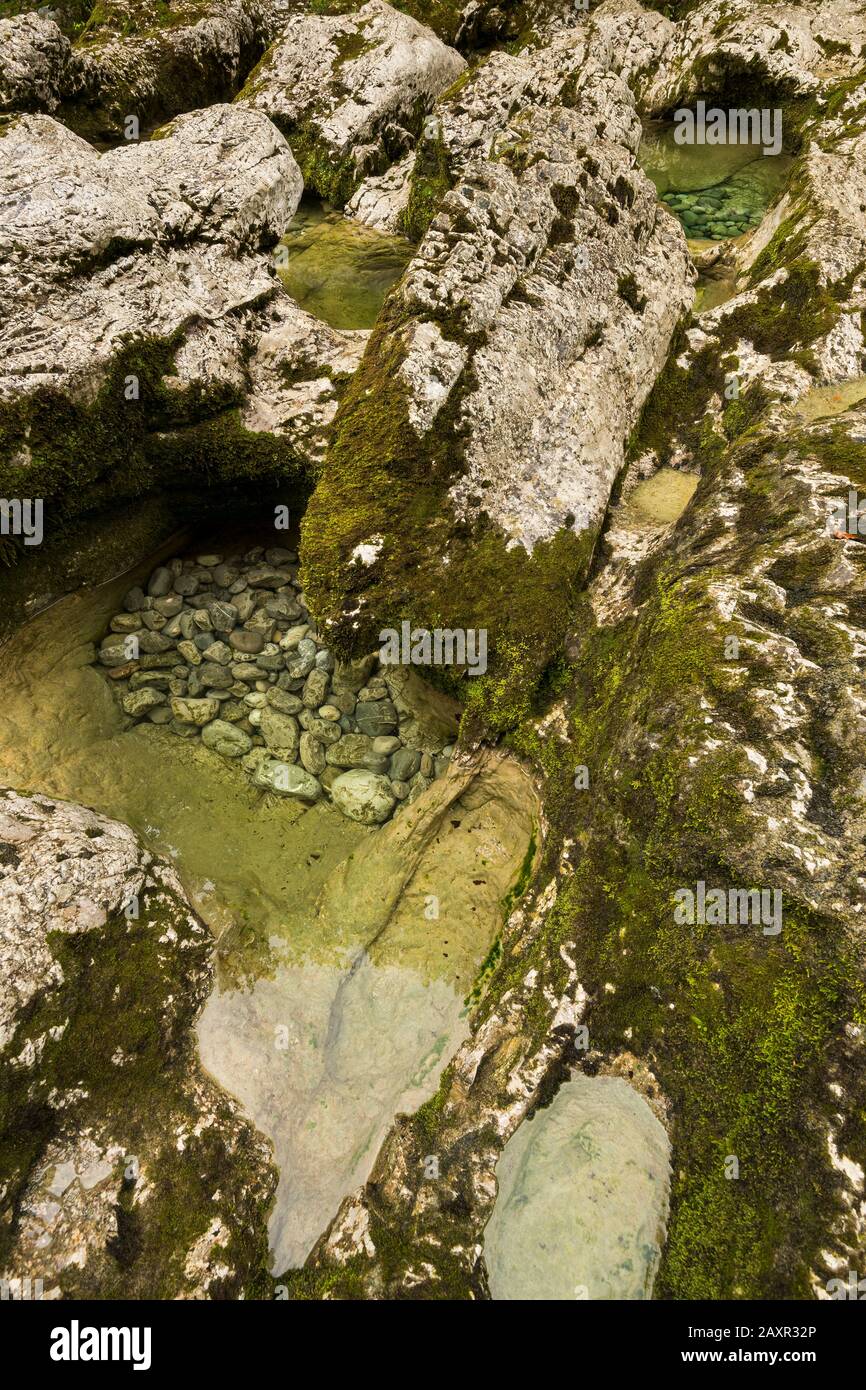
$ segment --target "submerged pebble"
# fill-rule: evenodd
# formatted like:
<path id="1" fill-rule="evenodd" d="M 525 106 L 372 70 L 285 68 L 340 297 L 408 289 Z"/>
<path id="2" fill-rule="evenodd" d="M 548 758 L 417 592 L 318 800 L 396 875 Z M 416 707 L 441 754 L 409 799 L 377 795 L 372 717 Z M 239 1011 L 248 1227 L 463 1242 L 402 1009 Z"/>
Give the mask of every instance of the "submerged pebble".
<path id="1" fill-rule="evenodd" d="M 155 568 L 144 588 L 134 586 L 123 599 L 123 611 L 113 617 L 97 654 L 125 713 L 133 720 L 165 725 L 180 738 L 200 737 L 208 750 L 241 764 L 257 789 L 310 804 L 326 794 L 343 814 L 365 826 L 384 823 L 402 802 L 410 802 L 447 768 L 451 745 L 429 751 L 407 746 L 400 732 L 401 717 L 388 676 L 369 661 L 339 668 L 317 633 L 297 580 L 297 557 L 290 549 L 256 547 L 242 556 L 200 555 L 194 560 L 174 559 Z"/>

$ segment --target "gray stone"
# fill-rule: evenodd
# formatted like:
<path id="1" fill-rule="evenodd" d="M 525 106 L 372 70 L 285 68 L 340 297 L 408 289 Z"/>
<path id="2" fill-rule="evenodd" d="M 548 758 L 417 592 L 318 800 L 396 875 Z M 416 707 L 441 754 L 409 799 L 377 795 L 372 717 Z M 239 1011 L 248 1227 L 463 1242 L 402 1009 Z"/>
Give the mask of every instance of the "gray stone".
<path id="1" fill-rule="evenodd" d="M 255 655 L 261 652 L 265 644 L 265 636 L 263 632 L 243 628 L 232 631 L 229 635 L 229 644 L 235 651 L 248 655 Z"/>
<path id="2" fill-rule="evenodd" d="M 214 628 L 219 632 L 230 633 L 238 621 L 238 610 L 236 606 L 227 602 L 216 600 L 209 607 Z"/>
<path id="3" fill-rule="evenodd" d="M 245 623 L 250 619 L 255 609 L 255 594 L 246 588 L 243 592 L 238 593 L 235 598 L 235 606 L 238 611 L 239 621 Z"/>
<path id="4" fill-rule="evenodd" d="M 373 751 L 378 754 L 391 755 L 401 748 L 401 741 L 399 737 L 392 736 L 378 736 L 373 738 Z"/>
<path id="5" fill-rule="evenodd" d="M 330 677 L 328 673 L 319 669 L 313 669 L 306 679 L 301 698 L 304 705 L 310 709 L 318 709 L 324 702 L 330 682 Z"/>
<path id="6" fill-rule="evenodd" d="M 285 666 L 285 658 L 281 652 L 276 651 L 274 652 L 263 652 L 256 657 L 256 664 L 260 667 L 262 671 L 275 673 L 283 670 Z"/>
<path id="7" fill-rule="evenodd" d="M 140 630 L 142 626 L 142 619 L 138 614 L 132 613 L 118 615 L 112 618 L 110 625 L 112 632 L 126 634 Z"/>
<path id="8" fill-rule="evenodd" d="M 159 631 L 165 626 L 167 619 L 161 614 L 154 609 L 149 611 L 144 611 L 141 616 L 143 625 L 148 631 L 155 632 Z"/>
<path id="9" fill-rule="evenodd" d="M 167 652 L 174 646 L 171 640 L 163 636 L 158 632 L 152 632 L 144 631 L 138 638 L 140 651 L 150 655 Z"/>
<path id="10" fill-rule="evenodd" d="M 386 777 L 361 769 L 355 769 L 341 774 L 331 783 L 330 794 L 336 806 L 348 817 L 363 824 L 370 825 L 382 823 L 391 815 L 396 801 L 389 781 Z"/>
<path id="11" fill-rule="evenodd" d="M 228 668 L 212 662 L 204 662 L 197 673 L 204 686 L 227 690 L 234 683 L 231 672 Z"/>
<path id="12" fill-rule="evenodd" d="M 252 746 L 250 737 L 241 729 L 222 718 L 218 718 L 205 725 L 202 732 L 202 739 L 205 745 L 226 758 L 240 758 L 249 752 Z"/>
<path id="13" fill-rule="evenodd" d="M 251 684 L 257 681 L 261 675 L 258 667 L 251 663 L 245 662 L 232 664 L 231 671 L 236 680 Z"/>
<path id="14" fill-rule="evenodd" d="M 165 703 L 166 697 L 164 693 L 150 686 L 146 686 L 130 692 L 122 699 L 122 705 L 125 712 L 135 718 L 141 717 L 154 707 Z"/>
<path id="15" fill-rule="evenodd" d="M 313 776 L 320 776 L 325 769 L 326 765 L 325 746 L 309 732 L 305 731 L 300 736 L 299 750 L 300 760 L 304 768 Z"/>
<path id="16" fill-rule="evenodd" d="M 338 741 L 327 748 L 325 761 L 330 765 L 345 768 L 354 768 L 361 767 L 369 771 L 382 774 L 388 770 L 388 757 L 374 753 L 372 749 L 372 741 L 367 735 L 353 733 L 341 736 Z"/>
<path id="17" fill-rule="evenodd" d="M 390 698 L 367 702 L 359 701 L 355 708 L 354 717 L 361 732 L 374 736 L 394 734 L 398 726 L 397 712 Z"/>
<path id="18" fill-rule="evenodd" d="M 410 782 L 411 778 L 418 772 L 421 762 L 421 754 L 416 750 L 401 748 L 391 756 L 389 772 L 392 779 L 403 782 Z"/>
<path id="19" fill-rule="evenodd" d="M 286 583 L 287 576 L 283 573 L 268 565 L 261 565 L 250 568 L 245 577 L 249 588 L 255 588 L 276 590 L 283 587 Z"/>
<path id="20" fill-rule="evenodd" d="M 268 704 L 281 713 L 289 715 L 297 715 L 303 708 L 303 703 L 299 697 L 276 686 L 272 686 L 266 693 L 266 700 Z"/>
<path id="21" fill-rule="evenodd" d="M 286 651 L 290 650 L 297 649 L 299 643 L 306 635 L 309 631 L 309 624 L 303 623 L 292 627 L 285 632 L 280 642 L 281 648 Z"/>
<path id="22" fill-rule="evenodd" d="M 138 613 L 144 606 L 144 602 L 145 596 L 143 591 L 140 587 L 136 586 L 128 591 L 123 601 L 123 606 L 128 613 Z"/>
<path id="23" fill-rule="evenodd" d="M 170 593 L 162 597 L 156 598 L 154 602 L 154 609 L 164 617 L 169 618 L 174 617 L 180 613 L 183 606 L 183 600 L 179 594 Z"/>
<path id="24" fill-rule="evenodd" d="M 173 576 L 170 570 L 164 567 L 158 567 L 152 574 L 148 583 L 147 592 L 149 596 L 155 598 L 164 596 L 168 594 L 173 584 Z"/>
<path id="25" fill-rule="evenodd" d="M 173 697 L 171 701 L 172 712 L 177 721 L 201 727 L 217 717 L 219 710 L 219 702 L 211 698 L 200 699 Z"/>
<path id="26" fill-rule="evenodd" d="M 294 797 L 309 802 L 315 802 L 322 794 L 322 788 L 318 780 L 303 768 L 293 764 L 268 758 L 261 761 L 253 774 L 253 782 L 256 787 L 277 795 Z"/>
<path id="27" fill-rule="evenodd" d="M 186 641 L 178 642 L 177 650 L 187 663 L 194 666 L 200 665 L 202 658 L 201 653 L 193 641 Z"/>
<path id="28" fill-rule="evenodd" d="M 228 666 L 231 664 L 233 657 L 232 649 L 225 643 L 221 641 L 211 643 L 203 652 L 203 657 L 206 662 L 214 662 L 222 666 Z"/>
<path id="29" fill-rule="evenodd" d="M 306 709 L 299 714 L 299 721 L 302 727 L 314 735 L 320 741 L 328 745 L 335 744 L 341 736 L 341 728 L 330 722 L 318 718 Z"/>
<path id="30" fill-rule="evenodd" d="M 136 671 L 130 676 L 130 690 L 139 690 L 149 686 L 161 690 L 168 690 L 170 678 L 168 672 Z"/>
<path id="31" fill-rule="evenodd" d="M 129 655 L 130 648 L 126 645 L 130 638 L 122 636 L 112 636 L 103 640 L 99 651 L 98 658 L 101 664 L 109 668 L 123 666 L 131 659 Z"/>
<path id="32" fill-rule="evenodd" d="M 300 617 L 302 610 L 293 595 L 278 594 L 267 602 L 264 610 L 270 615 L 284 623 Z"/>
<path id="33" fill-rule="evenodd" d="M 296 757 L 299 744 L 299 728 L 297 720 L 293 716 L 283 714 L 271 706 L 265 706 L 261 711 L 261 732 L 268 747 L 291 759 Z"/>

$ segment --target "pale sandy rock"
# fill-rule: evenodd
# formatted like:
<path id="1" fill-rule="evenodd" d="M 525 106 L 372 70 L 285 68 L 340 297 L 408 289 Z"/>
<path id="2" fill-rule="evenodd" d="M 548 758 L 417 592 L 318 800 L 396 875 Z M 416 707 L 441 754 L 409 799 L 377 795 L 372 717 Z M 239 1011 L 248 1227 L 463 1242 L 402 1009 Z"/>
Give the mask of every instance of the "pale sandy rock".
<path id="1" fill-rule="evenodd" d="M 8 19 L 0 19 L 0 51 L 2 58 L 0 69 L 0 111 L 54 111 L 60 102 L 66 84 L 71 51 L 70 43 L 54 21 L 34 13 L 27 13 Z"/>
<path id="2" fill-rule="evenodd" d="M 430 109 L 436 97 L 465 70 L 465 60 L 414 19 L 380 0 L 370 0 L 354 13 L 341 15 L 296 14 L 292 16 L 241 94 L 240 103 L 269 115 L 290 139 L 318 152 L 311 166 L 324 159 L 341 172 L 335 180 L 345 198 L 367 173 L 379 173 L 411 148 L 421 114 Z M 300 147 L 296 146 L 303 167 L 306 159 Z"/>
<path id="3" fill-rule="evenodd" d="M 325 450 L 327 428 L 332 421 L 345 385 L 357 367 L 370 333 L 365 330 L 336 330 L 304 311 L 287 294 L 275 299 L 259 319 L 259 330 L 254 350 L 246 364 L 249 392 L 241 417 L 246 430 L 290 436 L 303 456 L 319 459 Z"/>
<path id="4" fill-rule="evenodd" d="M 346 205 L 345 212 L 356 220 L 374 229 L 390 235 L 398 234 L 401 229 L 401 218 L 407 208 L 410 191 L 410 177 L 414 164 L 414 157 L 409 155 L 393 165 L 381 175 L 371 175 L 361 183 Z"/>

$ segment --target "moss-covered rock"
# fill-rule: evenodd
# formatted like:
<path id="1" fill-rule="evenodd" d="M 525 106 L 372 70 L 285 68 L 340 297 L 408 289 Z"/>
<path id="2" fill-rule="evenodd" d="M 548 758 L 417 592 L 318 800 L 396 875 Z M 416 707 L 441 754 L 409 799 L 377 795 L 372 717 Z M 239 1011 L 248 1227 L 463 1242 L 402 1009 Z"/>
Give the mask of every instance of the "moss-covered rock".
<path id="1" fill-rule="evenodd" d="M 112 1298 L 234 1297 L 266 1288 L 266 1214 L 275 1187 L 268 1148 L 229 1099 L 202 1073 L 191 1030 L 212 981 L 208 932 L 190 910 L 174 872 L 143 851 L 129 829 L 76 806 L 7 791 L 0 799 L 4 1003 L 0 1063 L 0 1265 L 5 1279 L 41 1279 L 44 1296 Z"/>
<path id="2" fill-rule="evenodd" d="M 268 115 L 286 135 L 303 173 L 306 188 L 342 207 L 365 175 L 380 174 L 411 149 L 423 120 L 439 93 L 456 79 L 465 67 L 464 59 L 416 21 L 380 0 L 371 0 L 351 14 L 293 14 L 239 96 L 240 103 Z"/>

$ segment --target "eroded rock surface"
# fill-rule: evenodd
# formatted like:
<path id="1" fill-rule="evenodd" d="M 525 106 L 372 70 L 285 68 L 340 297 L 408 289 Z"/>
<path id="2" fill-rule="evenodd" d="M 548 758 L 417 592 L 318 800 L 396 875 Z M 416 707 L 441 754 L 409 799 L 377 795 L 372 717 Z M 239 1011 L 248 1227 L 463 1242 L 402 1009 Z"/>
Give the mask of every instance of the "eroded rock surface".
<path id="1" fill-rule="evenodd" d="M 130 829 L 70 803 L 7 792 L 0 794 L 0 979 L 0 1081 L 4 1098 L 4 1166 L 0 1181 L 5 1212 L 0 1259 L 4 1280 L 40 1280 L 43 1297 L 235 1297 L 260 1277 L 264 1254 L 264 1218 L 273 1188 L 269 1150 L 235 1106 L 200 1070 L 190 1031 L 211 982 L 209 935 L 190 908 L 173 870 L 144 851 Z"/>
<path id="2" fill-rule="evenodd" d="M 435 107 L 417 157 L 408 207 L 417 212 L 442 178 L 449 185 L 406 273 L 395 289 L 335 423 L 334 443 L 305 522 L 312 594 L 337 642 L 363 640 L 374 611 L 393 622 L 440 610 L 467 627 L 496 623 L 491 642 L 520 655 L 521 671 L 544 659 L 547 626 L 563 592 L 586 567 L 629 432 L 663 362 L 674 327 L 691 300 L 693 273 L 680 228 L 658 206 L 654 190 L 634 163 L 641 127 L 626 83 L 588 61 L 578 30 L 571 38 L 519 57 L 495 53 Z M 374 536 L 381 538 L 376 561 L 363 567 L 351 557 Z M 531 612 L 533 590 L 548 595 L 541 612 Z M 409 478 L 422 486 L 422 506 Z"/>
<path id="3" fill-rule="evenodd" d="M 354 13 L 329 15 L 299 13 L 291 17 L 240 95 L 240 104 L 268 115 L 290 140 L 308 186 L 338 205 L 344 203 L 365 174 L 378 174 L 412 147 L 422 119 L 440 92 L 462 75 L 466 62 L 415 19 L 380 0 L 369 0 Z"/>

